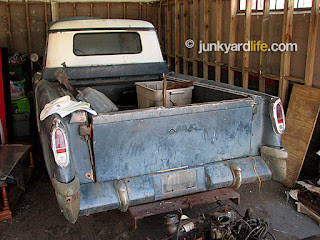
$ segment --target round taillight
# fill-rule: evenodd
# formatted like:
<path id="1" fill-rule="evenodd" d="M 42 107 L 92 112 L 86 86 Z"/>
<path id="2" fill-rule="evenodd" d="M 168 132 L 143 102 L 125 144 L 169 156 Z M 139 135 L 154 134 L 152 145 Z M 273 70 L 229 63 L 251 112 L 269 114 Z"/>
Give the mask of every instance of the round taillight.
<path id="1" fill-rule="evenodd" d="M 52 147 L 54 158 L 56 163 L 59 167 L 64 168 L 68 166 L 70 162 L 69 159 L 69 154 L 67 141 L 65 132 L 63 130 L 60 126 L 55 126 L 52 131 Z"/>
<path id="2" fill-rule="evenodd" d="M 270 117 L 272 121 L 272 124 L 274 132 L 279 135 L 284 133 L 285 129 L 285 119 L 284 110 L 280 98 L 274 98 L 271 100 L 270 107 Z"/>

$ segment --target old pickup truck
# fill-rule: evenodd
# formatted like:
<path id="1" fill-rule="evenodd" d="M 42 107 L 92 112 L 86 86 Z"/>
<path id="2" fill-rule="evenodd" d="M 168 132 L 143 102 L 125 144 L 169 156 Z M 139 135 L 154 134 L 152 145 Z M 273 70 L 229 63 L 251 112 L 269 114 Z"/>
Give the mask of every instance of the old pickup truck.
<path id="1" fill-rule="evenodd" d="M 156 32 L 152 24 L 144 21 L 124 20 L 87 19 L 62 21 L 54 23 L 49 30 L 43 71 L 34 75 L 35 96 L 38 128 L 47 169 L 60 207 L 67 220 L 74 223 L 80 216 L 113 209 L 119 209 L 124 212 L 131 206 L 143 204 L 174 197 L 228 187 L 238 188 L 241 184 L 273 178 L 280 181 L 286 177 L 286 160 L 288 153 L 282 146 L 282 135 L 285 129 L 285 118 L 281 100 L 277 97 L 213 81 L 171 72 L 163 58 Z M 140 104 L 137 99 L 137 85 L 146 86 L 151 83 L 162 82 L 164 77 L 168 83 L 190 83 L 192 90 L 192 97 L 184 104 L 169 104 L 165 107 L 151 101 L 147 107 Z M 89 103 L 91 111 L 76 108 L 65 115 L 60 115 L 58 111 L 54 111 L 39 119 L 47 105 L 59 107 L 61 97 L 68 102 Z M 167 90 L 168 99 L 171 93 Z"/>

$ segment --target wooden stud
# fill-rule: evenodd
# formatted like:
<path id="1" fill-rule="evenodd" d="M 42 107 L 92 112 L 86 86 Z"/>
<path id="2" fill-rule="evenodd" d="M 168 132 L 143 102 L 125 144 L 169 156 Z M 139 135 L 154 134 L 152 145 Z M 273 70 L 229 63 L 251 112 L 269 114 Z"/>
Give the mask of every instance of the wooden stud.
<path id="1" fill-rule="evenodd" d="M 238 1 L 236 0 L 230 0 L 230 21 L 229 38 L 229 42 L 230 44 L 235 43 L 236 39 L 236 21 L 237 5 Z M 235 64 L 235 52 L 230 50 L 229 55 L 228 74 L 228 83 L 232 85 L 234 85 L 234 70 L 232 70 L 232 66 L 233 68 Z"/>
<path id="2" fill-rule="evenodd" d="M 107 2 L 107 19 L 110 19 L 110 4 L 111 3 Z"/>
<path id="3" fill-rule="evenodd" d="M 147 3 L 146 8 L 147 8 L 146 12 L 147 10 L 146 15 L 146 20 L 150 22 L 152 22 L 152 16 L 153 18 L 152 13 L 152 5 L 154 4 L 150 3 Z"/>
<path id="4" fill-rule="evenodd" d="M 162 0 L 160 0 L 159 7 L 159 13 L 160 11 L 159 16 L 159 41 L 163 52 L 164 49 L 163 36 L 163 26 L 162 22 L 163 24 L 162 9 L 163 9 L 162 4 Z"/>
<path id="5" fill-rule="evenodd" d="M 216 42 L 221 42 L 222 40 L 222 0 L 216 0 Z M 215 67 L 215 81 L 220 82 L 221 80 L 221 66 L 217 64 Z M 216 63 L 220 63 L 222 58 L 222 54 L 221 51 L 218 51 L 214 54 L 216 54 Z"/>
<path id="6" fill-rule="evenodd" d="M 178 55 L 179 54 L 180 46 L 180 9 L 179 0 L 175 0 L 175 72 L 179 73 L 180 71 L 180 59 Z"/>
<path id="7" fill-rule="evenodd" d="M 137 3 L 139 4 L 138 9 L 138 18 L 141 19 L 142 19 L 142 3 L 140 2 L 141 3 Z"/>
<path id="8" fill-rule="evenodd" d="M 184 23 L 183 34 L 183 43 L 188 39 L 189 27 L 189 13 L 188 15 L 189 9 L 189 5 L 188 0 L 183 0 L 183 19 Z M 188 62 L 186 59 L 188 56 L 188 48 L 184 46 L 184 52 L 183 50 L 184 55 L 183 62 L 183 74 L 188 74 Z"/>
<path id="9" fill-rule="evenodd" d="M 48 27 L 49 29 L 48 24 L 48 19 L 47 14 L 48 16 L 47 9 L 47 4 L 48 3 L 44 2 L 44 13 L 45 27 L 46 36 L 48 36 Z"/>
<path id="10" fill-rule="evenodd" d="M 9 46 L 10 52 L 12 49 L 13 45 L 12 40 L 12 36 L 11 21 L 10 7 L 8 1 L 6 4 L 7 18 L 8 30 Z"/>
<path id="11" fill-rule="evenodd" d="M 204 21 L 204 44 L 208 44 L 209 42 L 209 0 L 203 0 L 204 4 L 204 15 L 203 13 Z M 203 52 L 203 61 L 204 59 L 203 68 L 203 77 L 204 79 L 208 79 L 208 65 L 207 63 L 209 59 L 209 54 L 206 50 L 206 52 Z"/>
<path id="12" fill-rule="evenodd" d="M 26 18 L 27 31 L 28 45 L 29 57 L 32 53 L 31 37 L 30 24 L 29 11 L 28 4 L 28 0 L 25 0 L 25 4 Z"/>
<path id="13" fill-rule="evenodd" d="M 93 17 L 94 17 L 94 6 L 92 1 L 90 4 L 90 16 Z"/>
<path id="14" fill-rule="evenodd" d="M 194 41 L 193 54 L 193 76 L 198 76 L 198 62 L 194 59 L 198 58 L 198 48 L 199 32 L 199 14 L 198 10 L 199 8 L 199 4 L 198 0 L 193 0 L 193 38 L 192 40 Z"/>
<path id="15" fill-rule="evenodd" d="M 34 168 L 34 166 L 33 155 L 31 151 L 30 152 L 30 167 L 33 168 Z"/>
<path id="16" fill-rule="evenodd" d="M 156 25 L 155 24 L 155 3 L 152 2 L 151 5 L 151 13 L 152 19 L 151 17 L 151 22 L 154 26 L 155 29 L 157 29 Z"/>
<path id="17" fill-rule="evenodd" d="M 77 15 L 77 11 L 76 7 L 77 7 L 76 3 L 73 3 L 73 17 L 76 17 Z"/>
<path id="18" fill-rule="evenodd" d="M 126 4 L 127 3 L 123 2 L 123 19 L 126 19 Z"/>
<path id="19" fill-rule="evenodd" d="M 249 40 L 250 42 L 251 25 L 251 21 L 252 5 L 252 0 L 246 0 L 245 22 L 245 28 L 244 39 L 244 43 L 247 43 Z M 242 74 L 242 84 L 243 88 L 248 88 L 249 80 L 249 73 L 247 70 L 247 69 L 249 66 L 249 62 L 250 52 L 248 51 L 243 51 L 243 55 Z"/>
<path id="20" fill-rule="evenodd" d="M 51 19 L 53 22 L 59 20 L 59 7 L 60 7 L 59 3 L 55 2 L 56 1 L 51 1 L 51 13 L 52 19 Z"/>
<path id="21" fill-rule="evenodd" d="M 163 106 L 166 107 L 166 95 L 167 83 L 165 73 L 163 73 Z"/>
<path id="22" fill-rule="evenodd" d="M 3 183 L 1 186 L 2 193 L 3 203 L 4 207 L 3 208 L 4 211 L 9 210 L 10 210 L 9 206 L 8 197 L 7 199 L 6 185 L 7 187 L 6 183 Z"/>
<path id="23" fill-rule="evenodd" d="M 171 32 L 172 28 L 171 26 L 172 10 L 170 5 L 169 4 L 169 0 L 167 0 L 167 26 L 166 33 L 167 45 L 166 43 L 167 49 L 166 48 L 167 56 L 167 63 L 169 64 L 169 68 L 171 64 L 171 60 L 170 56 L 172 53 L 172 48 L 171 43 L 172 45 Z"/>
<path id="24" fill-rule="evenodd" d="M 320 0 L 313 0 L 310 18 L 309 31 L 308 39 L 307 56 L 305 71 L 305 85 L 311 87 L 312 85 L 314 69 L 315 55 L 316 51 L 315 51 L 317 44 L 317 34 L 319 26 L 319 8 Z"/>
<path id="25" fill-rule="evenodd" d="M 152 6 L 152 16 L 153 14 L 152 23 L 153 23 L 155 28 L 157 31 L 158 33 L 159 31 L 159 11 L 158 13 L 159 9 L 157 3 L 153 3 Z"/>
<path id="26" fill-rule="evenodd" d="M 270 0 L 264 0 L 264 6 L 262 22 L 261 33 L 261 43 L 266 43 L 268 39 L 268 29 L 270 17 Z M 260 55 L 259 72 L 259 91 L 261 92 L 265 92 L 265 79 L 262 75 L 266 72 L 267 60 L 267 52 L 260 51 Z"/>
<path id="27" fill-rule="evenodd" d="M 56 3 L 57 15 L 57 20 L 61 19 L 60 18 L 60 7 L 62 3 Z"/>
<path id="28" fill-rule="evenodd" d="M 6 188 L 7 184 L 5 183 L 4 183 L 0 184 L 0 185 L 2 193 L 3 204 L 4 206 L 2 210 L 1 212 L 0 210 L 0 221 L 7 219 L 11 219 L 12 218 L 12 214 L 9 207 L 9 204 L 7 196 Z"/>
<path id="29" fill-rule="evenodd" d="M 284 107 L 288 106 L 287 105 L 289 82 L 289 81 L 285 79 L 285 77 L 290 75 L 290 63 L 291 53 L 290 51 L 286 51 L 281 53 L 280 79 L 279 86 L 279 97 L 281 97 Z M 291 43 L 292 41 L 292 34 L 293 20 L 294 4 L 294 0 L 285 0 L 285 1 L 283 20 L 282 39 L 282 43 Z"/>

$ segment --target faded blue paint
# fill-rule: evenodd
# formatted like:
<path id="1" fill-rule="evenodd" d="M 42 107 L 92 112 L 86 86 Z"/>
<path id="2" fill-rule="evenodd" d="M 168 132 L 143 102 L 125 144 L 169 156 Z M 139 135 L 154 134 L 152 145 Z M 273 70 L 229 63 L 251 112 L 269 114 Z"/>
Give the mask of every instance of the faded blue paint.
<path id="1" fill-rule="evenodd" d="M 186 169 L 181 169 L 163 173 L 157 173 L 153 175 L 148 175 L 124 179 L 128 189 L 130 201 L 130 206 L 165 199 L 169 197 L 185 195 L 207 190 L 226 187 L 230 186 L 233 181 L 232 173 L 229 167 L 229 162 L 237 162 L 241 168 L 242 176 L 242 183 L 254 182 L 258 180 L 257 173 L 262 180 L 266 180 L 271 178 L 271 171 L 259 155 L 254 157 L 255 158 L 248 157 L 206 164 L 200 167 L 193 167 Z M 82 215 L 109 210 L 115 209 L 119 207 L 118 198 L 117 194 L 114 188 L 114 181 L 108 181 L 110 182 L 81 184 L 80 189 L 80 215 Z M 189 170 L 194 170 L 197 174 L 197 188 L 193 188 L 192 190 L 186 189 L 171 195 L 162 194 L 161 190 L 162 188 L 161 177 L 165 175 L 188 171 Z M 254 170 L 255 159 L 256 161 L 256 167 L 257 175 Z"/>
<path id="2" fill-rule="evenodd" d="M 126 121 L 118 121 L 109 123 L 93 125 L 93 135 L 97 181 L 100 182 L 155 173 L 159 171 L 175 168 L 194 166 L 227 159 L 237 158 L 250 155 L 251 124 L 252 120 L 252 107 L 244 107 L 240 108 L 230 108 L 227 110 L 220 110 L 177 115 L 154 118 L 145 118 Z M 135 112 L 138 117 L 140 112 Z"/>

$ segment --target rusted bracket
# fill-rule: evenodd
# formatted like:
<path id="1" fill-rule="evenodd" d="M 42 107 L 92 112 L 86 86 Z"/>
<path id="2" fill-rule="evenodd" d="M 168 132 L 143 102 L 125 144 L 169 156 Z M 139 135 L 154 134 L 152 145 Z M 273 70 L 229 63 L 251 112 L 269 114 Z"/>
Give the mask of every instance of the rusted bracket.
<path id="1" fill-rule="evenodd" d="M 82 136 L 83 140 L 87 142 L 88 147 L 90 156 L 91 168 L 91 172 L 86 174 L 86 178 L 91 179 L 92 179 L 94 182 L 96 178 L 95 169 L 95 164 L 94 159 L 91 142 L 91 138 L 92 126 L 93 125 L 87 126 L 84 124 L 80 124 L 79 129 L 79 135 Z"/>
<path id="2" fill-rule="evenodd" d="M 221 189 L 218 189 L 186 196 L 169 199 L 141 205 L 130 207 L 126 213 L 129 217 L 132 223 L 134 229 L 137 229 L 137 220 L 147 217 L 159 214 L 164 213 L 175 211 L 181 209 L 191 208 L 195 206 L 212 203 L 221 200 L 225 200 L 230 199 L 238 205 L 240 204 L 240 194 L 234 190 L 230 188 L 225 188 Z"/>
<path id="3" fill-rule="evenodd" d="M 60 85 L 61 83 L 75 98 L 78 94 L 78 91 L 72 86 L 69 80 L 68 76 L 66 72 L 63 68 L 58 68 L 54 73 L 55 78 L 59 81 Z"/>

